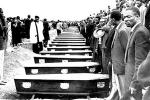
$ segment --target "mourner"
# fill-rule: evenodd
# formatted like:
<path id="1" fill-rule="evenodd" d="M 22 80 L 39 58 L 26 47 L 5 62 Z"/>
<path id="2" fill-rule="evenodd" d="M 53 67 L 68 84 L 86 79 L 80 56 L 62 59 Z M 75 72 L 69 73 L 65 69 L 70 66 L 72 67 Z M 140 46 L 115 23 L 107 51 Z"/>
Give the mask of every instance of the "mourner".
<path id="1" fill-rule="evenodd" d="M 108 4 L 107 10 L 101 10 L 96 15 L 95 11 L 86 18 L 79 21 L 72 21 L 57 19 L 50 19 L 43 15 L 41 16 L 35 16 L 34 21 L 29 14 L 26 18 L 21 18 L 21 14 L 16 17 L 7 17 L 9 23 L 6 23 L 2 8 L 0 8 L 0 77 L 0 86 L 7 86 L 5 80 L 4 75 L 4 55 L 9 56 L 9 53 L 16 53 L 20 46 L 28 48 L 29 44 L 32 48 L 31 52 L 33 52 L 35 63 L 38 63 L 46 68 L 50 68 L 50 66 L 44 66 L 50 63 L 57 63 L 58 61 L 59 68 L 53 66 L 51 70 L 46 70 L 41 67 L 37 64 L 33 67 L 36 69 L 31 69 L 30 74 L 49 74 L 50 77 L 45 76 L 45 78 L 40 75 L 38 77 L 34 78 L 37 75 L 31 75 L 32 77 L 26 73 L 26 81 L 24 77 L 14 78 L 17 93 L 29 94 L 33 93 L 32 97 L 37 97 L 39 96 L 34 94 L 38 93 L 45 94 L 62 95 L 66 96 L 74 94 L 82 96 L 82 95 L 87 96 L 88 99 L 91 96 L 98 96 L 97 100 L 102 99 L 99 100 L 150 100 L 150 73 L 149 75 L 150 67 L 150 24 L 150 0 L 116 0 L 116 6 L 113 10 Z M 52 78 L 56 81 L 51 80 L 51 74 L 57 74 L 57 70 L 59 72 L 62 83 L 59 83 L 61 89 L 51 87 L 51 83 L 54 82 L 53 86 L 57 85 L 57 77 L 56 77 Z M 77 76 L 76 76 L 79 72 L 83 74 L 89 74 L 90 77 L 84 77 L 79 81 Z M 78 80 L 74 80 L 68 73 L 76 73 L 72 75 L 74 75 Z M 80 70 L 82 64 L 79 64 L 85 61 L 85 69 Z M 87 66 L 86 63 L 95 63 L 96 65 Z M 82 87 L 83 84 L 77 84 L 83 81 L 85 85 Z M 45 55 L 40 56 L 43 51 Z M 70 69 L 71 69 L 70 64 L 73 66 L 71 72 Z M 38 88 L 34 87 L 36 83 Z M 97 76 L 99 81 L 94 77 Z M 35 57 L 34 53 L 36 53 L 37 57 Z M 76 64 L 71 62 L 79 62 Z M 6 46 L 8 46 L 6 51 L 5 53 Z M 89 60 L 84 60 L 83 58 L 88 59 Z M 102 77 L 104 80 L 100 81 Z M 40 15 L 40 11 L 37 13 Z M 46 64 L 40 64 L 42 63 L 48 63 Z M 28 66 L 29 68 L 34 66 Z M 64 78 L 65 75 L 68 78 Z M 78 58 L 79 55 L 83 55 L 81 56 Z M 8 18 L 13 18 L 11 20 Z M 39 20 L 43 18 L 43 20 Z M 65 65 L 69 64 L 69 66 Z M 73 84 L 70 82 L 74 82 Z M 22 89 L 21 91 L 18 89 Z M 103 93 L 103 95 L 99 95 Z"/>
<path id="2" fill-rule="evenodd" d="M 35 20 L 31 23 L 30 32 L 30 42 L 35 44 L 33 46 L 33 51 L 37 53 L 42 50 L 43 50 L 43 42 L 44 38 L 43 33 L 43 23 L 39 20 L 39 16 L 35 16 Z M 38 46 L 39 45 L 41 46 Z"/>
<path id="3" fill-rule="evenodd" d="M 149 51 L 150 45 L 150 44 L 149 40 L 150 36 L 149 32 L 147 28 L 141 24 L 140 19 L 140 12 L 138 8 L 134 7 L 128 7 L 124 16 L 124 19 L 127 26 L 132 28 L 130 33 L 130 37 L 129 37 L 126 49 L 125 56 L 125 78 L 126 82 L 125 87 L 125 91 L 128 91 L 130 89 L 131 93 L 133 93 L 132 85 L 130 88 L 131 82 L 138 80 L 137 79 L 137 73 L 139 66 L 145 59 Z M 141 100 L 142 98 L 142 90 L 137 90 L 137 91 L 134 97 L 135 99 L 136 100 Z"/>
<path id="4" fill-rule="evenodd" d="M 116 26 L 115 34 L 114 35 L 111 46 L 111 54 L 112 62 L 112 66 L 114 73 L 114 78 L 115 76 L 114 80 L 115 78 L 117 88 L 119 95 L 120 98 L 124 95 L 125 91 L 124 87 L 125 85 L 125 68 L 124 59 L 126 47 L 128 39 L 128 34 L 129 34 L 125 24 L 121 19 L 122 19 L 121 14 L 118 10 L 114 10 L 113 12 L 112 10 L 110 17 L 113 25 Z"/>
<path id="5" fill-rule="evenodd" d="M 32 16 L 28 15 L 26 20 L 25 21 L 25 33 L 26 31 L 25 35 L 26 33 L 26 38 L 29 39 L 30 37 L 30 28 L 32 20 L 31 21 L 31 17 Z"/>
<path id="6" fill-rule="evenodd" d="M 51 39 L 49 37 L 49 33 L 50 27 L 48 22 L 47 19 L 44 19 L 43 24 L 43 30 L 44 42 L 43 40 L 44 47 L 47 47 L 48 40 Z"/>

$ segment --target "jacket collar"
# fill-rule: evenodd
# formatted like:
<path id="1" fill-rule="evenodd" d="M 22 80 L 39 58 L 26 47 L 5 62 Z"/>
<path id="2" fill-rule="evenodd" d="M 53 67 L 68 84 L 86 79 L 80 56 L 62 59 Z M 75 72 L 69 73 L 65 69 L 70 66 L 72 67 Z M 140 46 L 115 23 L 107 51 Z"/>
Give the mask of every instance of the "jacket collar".
<path id="1" fill-rule="evenodd" d="M 133 26 L 131 30 L 131 33 L 133 33 L 136 29 L 137 28 L 142 24 L 139 22 Z"/>
<path id="2" fill-rule="evenodd" d="M 120 29 L 124 22 L 122 21 L 121 21 L 116 28 L 116 30 L 119 30 Z"/>

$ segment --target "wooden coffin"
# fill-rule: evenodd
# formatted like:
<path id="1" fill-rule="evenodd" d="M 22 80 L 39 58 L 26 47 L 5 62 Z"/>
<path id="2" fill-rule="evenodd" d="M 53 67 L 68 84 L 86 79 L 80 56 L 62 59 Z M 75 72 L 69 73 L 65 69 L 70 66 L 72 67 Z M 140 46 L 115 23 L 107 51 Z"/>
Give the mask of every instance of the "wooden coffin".
<path id="1" fill-rule="evenodd" d="M 31 75 L 32 73 L 32 75 L 43 74 L 63 74 L 78 73 L 94 73 L 96 72 L 96 68 L 101 66 L 98 64 L 100 63 L 94 62 L 70 62 L 66 63 L 53 63 L 37 64 L 29 64 L 25 65 L 25 71 L 27 75 Z"/>
<path id="2" fill-rule="evenodd" d="M 53 74 L 47 75 L 49 74 L 39 75 L 26 75 L 16 76 L 14 80 L 15 82 L 17 93 L 22 94 L 34 94 L 59 95 L 74 95 L 79 96 L 77 95 L 92 96 L 98 96 L 98 97 L 104 94 L 108 94 L 109 90 L 109 76 L 105 74 L 90 74 L 82 73 L 80 74 Z M 104 95 L 107 96 L 109 95 Z"/>
<path id="3" fill-rule="evenodd" d="M 54 39 L 54 41 L 85 41 L 85 39 Z"/>
<path id="4" fill-rule="evenodd" d="M 50 44 L 48 45 L 50 46 L 85 46 L 85 43 L 52 43 Z"/>
<path id="5" fill-rule="evenodd" d="M 56 37 L 56 39 L 84 39 L 86 38 L 80 37 Z"/>
<path id="6" fill-rule="evenodd" d="M 54 41 L 85 41 L 85 39 L 54 39 Z"/>
<path id="7" fill-rule="evenodd" d="M 52 43 L 85 43 L 85 41 L 52 41 Z"/>
<path id="8" fill-rule="evenodd" d="M 69 49 L 66 51 L 41 51 L 40 54 L 45 55 L 90 55 L 91 56 L 92 55 L 92 51 L 90 50 L 75 50 Z"/>
<path id="9" fill-rule="evenodd" d="M 89 50 L 90 48 L 90 46 L 56 46 L 58 47 L 54 46 L 50 46 L 52 47 L 47 47 L 47 50 L 50 51 L 60 51 L 73 50 Z"/>
<path id="10" fill-rule="evenodd" d="M 87 62 L 91 62 L 93 58 L 92 56 L 87 56 L 77 55 L 79 56 L 71 55 L 37 55 L 39 56 L 34 56 L 34 59 L 35 63 L 48 63 L 63 62 L 83 62 L 83 61 Z"/>

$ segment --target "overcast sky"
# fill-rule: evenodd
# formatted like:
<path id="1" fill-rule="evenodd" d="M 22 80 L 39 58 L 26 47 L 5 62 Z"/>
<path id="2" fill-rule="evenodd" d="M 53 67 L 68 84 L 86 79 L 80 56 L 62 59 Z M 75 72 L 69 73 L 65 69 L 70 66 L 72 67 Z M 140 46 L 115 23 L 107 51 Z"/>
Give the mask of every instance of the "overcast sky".
<path id="1" fill-rule="evenodd" d="M 10 16 L 14 17 L 15 16 L 21 16 L 21 18 L 26 18 L 29 13 L 34 19 L 35 14 L 40 16 L 40 18 L 46 18 L 49 20 L 81 20 L 86 18 L 91 14 L 99 12 L 102 9 L 106 9 L 109 4 L 112 7 L 110 8 L 114 8 L 116 0 L 0 0 L 0 7 L 3 8 L 4 13 L 6 17 Z"/>

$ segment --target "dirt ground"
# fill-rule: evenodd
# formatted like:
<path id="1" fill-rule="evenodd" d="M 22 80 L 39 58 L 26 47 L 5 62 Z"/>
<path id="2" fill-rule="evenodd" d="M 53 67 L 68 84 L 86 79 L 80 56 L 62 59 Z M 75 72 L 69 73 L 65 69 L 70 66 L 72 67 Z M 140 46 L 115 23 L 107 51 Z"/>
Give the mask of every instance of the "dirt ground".
<path id="1" fill-rule="evenodd" d="M 5 52 L 4 68 L 4 78 L 6 82 L 7 80 L 7 84 L 5 85 L 0 85 L 0 99 L 16 99 L 18 98 L 19 100 L 19 96 L 20 95 L 16 94 L 16 90 L 14 82 L 14 77 L 17 75 L 25 74 L 25 72 L 23 66 L 26 63 L 33 63 L 33 57 L 35 54 L 31 51 L 27 49 L 21 47 L 17 47 L 12 50 L 14 51 L 9 52 Z"/>

